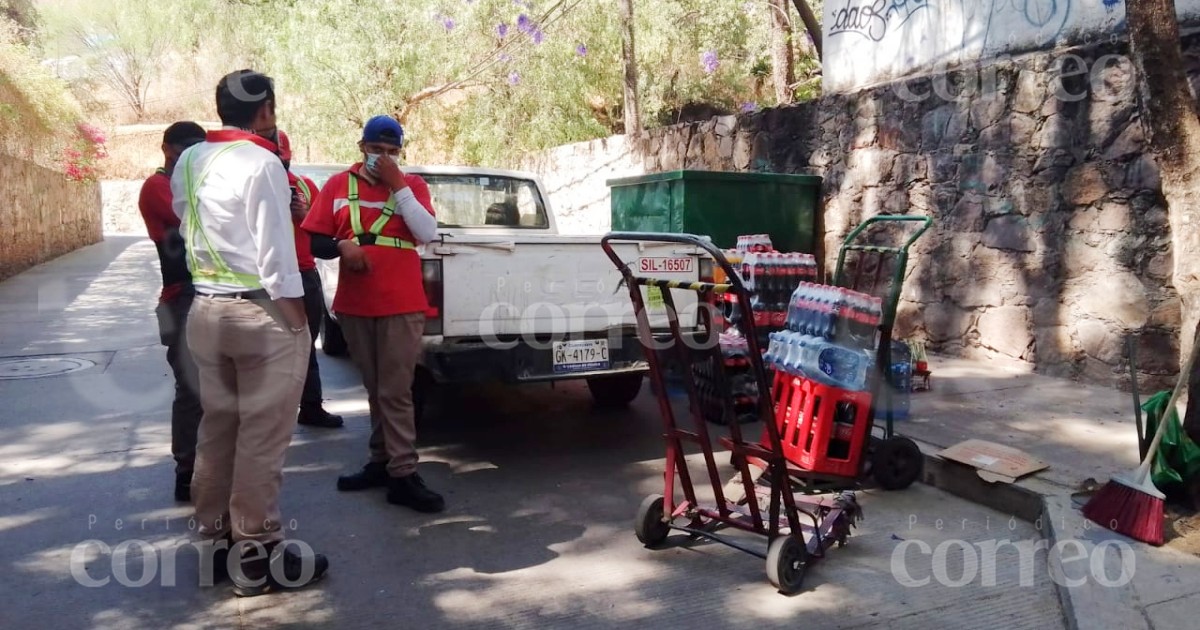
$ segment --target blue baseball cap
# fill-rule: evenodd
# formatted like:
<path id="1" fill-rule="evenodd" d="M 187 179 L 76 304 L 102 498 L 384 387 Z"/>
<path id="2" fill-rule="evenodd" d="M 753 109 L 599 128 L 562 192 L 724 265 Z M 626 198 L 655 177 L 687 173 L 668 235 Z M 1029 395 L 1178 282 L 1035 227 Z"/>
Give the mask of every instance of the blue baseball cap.
<path id="1" fill-rule="evenodd" d="M 362 142 L 391 144 L 399 147 L 403 147 L 404 132 L 401 124 L 389 115 L 378 115 L 369 119 L 363 128 Z"/>

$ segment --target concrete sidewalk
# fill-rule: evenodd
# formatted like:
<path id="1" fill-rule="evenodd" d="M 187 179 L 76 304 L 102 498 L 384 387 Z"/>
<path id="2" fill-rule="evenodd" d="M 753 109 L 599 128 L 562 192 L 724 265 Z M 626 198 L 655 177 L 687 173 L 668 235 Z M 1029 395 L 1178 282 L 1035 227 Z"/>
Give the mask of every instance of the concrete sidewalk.
<path id="1" fill-rule="evenodd" d="M 1200 558 L 1168 547 L 1156 548 L 1129 540 L 1088 522 L 1079 511 L 1088 498 L 1084 491 L 1095 482 L 1103 485 L 1113 476 L 1138 466 L 1137 435 L 1131 394 L 1114 389 L 1032 374 L 1014 364 L 932 357 L 933 391 L 914 394 L 911 421 L 896 423 L 896 431 L 918 440 L 927 456 L 925 482 L 955 494 L 1033 522 L 1049 545 L 1063 550 L 1056 583 L 1071 627 L 1083 629 L 1104 628 L 1127 630 L 1196 627 L 1195 619 L 1200 613 Z M 935 452 L 971 438 L 987 440 L 1023 450 L 1049 464 L 1050 468 L 1009 484 L 984 482 L 969 467 L 937 457 Z M 1123 571 L 1133 579 L 1126 584 L 1118 584 Z M 1122 544 L 1128 551 L 1122 559 Z"/>

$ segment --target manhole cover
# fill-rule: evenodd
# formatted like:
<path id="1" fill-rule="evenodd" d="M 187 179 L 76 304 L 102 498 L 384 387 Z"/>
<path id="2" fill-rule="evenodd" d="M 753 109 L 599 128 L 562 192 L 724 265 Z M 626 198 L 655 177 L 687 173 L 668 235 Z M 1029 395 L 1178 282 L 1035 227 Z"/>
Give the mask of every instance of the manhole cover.
<path id="1" fill-rule="evenodd" d="M 0 380 L 26 379 L 62 375 L 96 366 L 95 362 L 85 359 L 65 357 L 47 357 L 45 358 L 25 358 L 0 360 Z"/>

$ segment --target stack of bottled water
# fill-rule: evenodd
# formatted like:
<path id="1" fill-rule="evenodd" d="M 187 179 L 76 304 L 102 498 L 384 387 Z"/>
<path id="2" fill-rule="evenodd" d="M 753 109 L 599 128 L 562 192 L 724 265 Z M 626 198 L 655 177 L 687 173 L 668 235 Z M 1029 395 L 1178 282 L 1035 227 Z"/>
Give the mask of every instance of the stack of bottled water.
<path id="1" fill-rule="evenodd" d="M 882 317 L 882 300 L 840 287 L 801 282 L 792 293 L 788 306 L 784 330 L 771 333 L 764 359 L 772 368 L 852 392 L 867 389 L 873 367 L 876 333 Z"/>

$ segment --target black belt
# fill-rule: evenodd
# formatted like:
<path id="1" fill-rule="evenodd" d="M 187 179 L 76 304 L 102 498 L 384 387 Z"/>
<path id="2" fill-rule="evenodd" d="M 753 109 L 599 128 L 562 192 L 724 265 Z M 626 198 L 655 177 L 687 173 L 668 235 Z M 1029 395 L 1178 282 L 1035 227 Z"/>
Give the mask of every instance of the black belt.
<path id="1" fill-rule="evenodd" d="M 243 299 L 246 300 L 271 300 L 270 295 L 263 289 L 231 293 L 209 294 L 199 294 L 205 297 L 216 298 Z"/>

